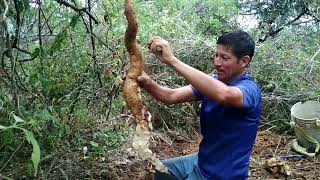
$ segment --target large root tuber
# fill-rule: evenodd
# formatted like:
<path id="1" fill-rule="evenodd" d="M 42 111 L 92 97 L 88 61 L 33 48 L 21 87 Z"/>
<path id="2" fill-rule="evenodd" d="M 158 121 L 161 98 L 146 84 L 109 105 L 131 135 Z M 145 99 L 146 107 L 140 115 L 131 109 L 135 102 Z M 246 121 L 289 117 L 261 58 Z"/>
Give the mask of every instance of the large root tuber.
<path id="1" fill-rule="evenodd" d="M 135 135 L 133 139 L 133 147 L 138 153 L 140 157 L 151 162 L 155 167 L 158 171 L 166 172 L 167 170 L 160 160 L 156 157 L 148 147 L 151 134 L 150 131 L 152 130 L 151 115 L 148 111 L 146 107 L 142 102 L 142 100 L 138 92 L 138 88 L 137 77 L 140 76 L 144 68 L 144 60 L 142 55 L 140 46 L 137 41 L 136 37 L 138 30 L 138 25 L 136 17 L 133 8 L 133 4 L 132 0 L 125 0 L 125 13 L 128 23 L 127 29 L 125 35 L 125 45 L 129 54 L 129 58 L 130 62 L 128 70 L 125 78 L 123 90 L 124 98 L 128 107 L 133 115 L 137 126 Z"/>

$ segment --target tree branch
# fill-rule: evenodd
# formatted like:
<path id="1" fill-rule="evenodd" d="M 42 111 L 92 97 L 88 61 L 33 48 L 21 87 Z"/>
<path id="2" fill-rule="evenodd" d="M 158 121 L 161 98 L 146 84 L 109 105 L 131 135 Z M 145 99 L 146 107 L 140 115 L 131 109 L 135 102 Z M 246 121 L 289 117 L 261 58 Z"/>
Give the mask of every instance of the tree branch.
<path id="1" fill-rule="evenodd" d="M 320 21 L 320 17 L 317 16 L 309 10 L 307 13 L 309 15 L 313 17 L 316 22 L 319 22 Z"/>
<path id="2" fill-rule="evenodd" d="M 18 38 L 20 30 L 20 24 L 21 20 L 20 15 L 20 11 L 18 9 L 18 4 L 17 0 L 14 0 L 14 4 L 16 12 L 16 23 L 17 27 L 15 29 L 15 36 L 13 42 L 12 47 L 17 47 L 18 42 Z"/>
<path id="3" fill-rule="evenodd" d="M 7 14 L 9 8 L 7 3 L 6 0 L 2 0 L 4 4 L 4 11 L 2 15 L 0 17 L 0 22 L 1 24 L 3 20 L 4 22 L 6 18 L 6 14 Z"/>
<path id="4" fill-rule="evenodd" d="M 307 14 L 308 10 L 306 9 L 302 12 L 296 17 L 292 20 L 288 22 L 281 27 L 275 30 L 272 30 L 267 33 L 264 37 L 259 39 L 258 42 L 264 42 L 268 37 L 273 36 L 274 36 L 284 29 L 285 27 L 290 25 L 297 21 L 298 20 L 304 15 Z"/>
<path id="5" fill-rule="evenodd" d="M 16 62 L 13 56 L 12 45 L 11 39 L 10 37 L 10 33 L 8 28 L 8 24 L 6 20 L 5 15 L 7 10 L 6 10 L 5 11 L 4 16 L 1 16 L 5 19 L 2 19 L 1 24 L 3 24 L 6 36 L 6 44 L 7 48 L 6 53 L 7 57 L 10 59 L 11 69 L 11 75 L 10 79 L 11 83 L 11 89 L 13 94 L 13 98 L 15 103 L 15 106 L 17 114 L 21 115 L 20 107 L 19 102 L 18 92 L 16 78 L 15 74 L 16 68 Z M 8 7 L 6 0 L 3 0 L 4 3 L 6 7 L 5 8 L 7 9 Z"/>
<path id="6" fill-rule="evenodd" d="M 311 62 L 311 67 L 309 73 L 310 75 L 312 73 L 313 69 L 315 63 L 313 63 L 315 58 L 318 54 L 320 51 L 320 47 L 317 52 L 313 55 L 309 62 L 310 64 Z"/>
<path id="7" fill-rule="evenodd" d="M 41 24 L 41 1 L 39 0 L 37 2 L 39 7 L 38 14 L 38 37 L 39 41 L 40 55 L 39 60 L 40 58 L 41 70 L 41 71 L 44 76 L 44 66 L 43 61 L 44 51 L 42 45 L 42 36 L 41 29 L 42 31 Z"/>
<path id="8" fill-rule="evenodd" d="M 92 58 L 96 72 L 97 77 L 99 82 L 100 87 L 102 87 L 102 82 L 100 73 L 97 69 L 96 51 L 95 40 L 93 36 L 92 37 L 93 29 L 92 19 L 93 18 L 89 17 L 89 23 L 90 31 L 90 35 L 92 47 Z M 88 5 L 89 12 L 91 12 L 91 1 L 89 0 L 87 1 Z"/>
<path id="9" fill-rule="evenodd" d="M 41 12 L 45 20 L 45 22 L 41 28 L 44 28 L 42 27 L 46 25 L 44 24 L 46 24 L 49 30 L 51 36 L 53 33 L 53 32 L 48 23 L 49 18 L 46 18 L 46 17 L 42 9 L 41 8 Z"/>
<path id="10" fill-rule="evenodd" d="M 98 41 L 99 42 L 101 43 L 113 53 L 115 52 L 114 50 L 109 47 L 106 43 L 93 32 L 90 33 L 90 31 L 87 24 L 86 23 L 84 18 L 82 14 L 80 14 L 81 17 L 84 25 L 86 29 L 86 32 L 90 34 L 91 36 L 95 37 Z M 75 4 L 77 3 L 73 0 L 73 3 Z"/>
<path id="11" fill-rule="evenodd" d="M 95 21 L 96 24 L 100 23 L 99 22 L 94 15 L 92 15 L 89 11 L 88 12 L 86 8 L 78 8 L 78 7 L 67 2 L 63 0 L 56 0 L 57 3 L 58 1 L 58 3 L 66 6 L 71 8 L 76 11 L 80 13 L 80 12 L 84 12 L 85 13 L 91 18 Z"/>
<path id="12" fill-rule="evenodd" d="M 13 43 L 12 48 L 14 48 L 22 52 L 30 55 L 31 53 L 32 55 L 32 53 L 17 46 L 16 47 Z"/>

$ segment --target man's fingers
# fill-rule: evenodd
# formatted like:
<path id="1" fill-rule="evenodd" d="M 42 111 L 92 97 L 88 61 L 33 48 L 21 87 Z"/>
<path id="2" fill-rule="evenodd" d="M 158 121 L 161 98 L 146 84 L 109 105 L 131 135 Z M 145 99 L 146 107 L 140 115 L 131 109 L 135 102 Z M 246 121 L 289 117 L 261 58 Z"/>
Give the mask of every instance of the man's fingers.
<path id="1" fill-rule="evenodd" d="M 150 46 L 150 52 L 156 55 L 161 55 L 162 53 L 163 48 L 163 44 L 160 43 L 162 42 L 154 41 L 153 42 Z"/>
<path id="2" fill-rule="evenodd" d="M 146 72 L 144 71 L 142 71 L 141 76 L 148 76 Z"/>
<path id="3" fill-rule="evenodd" d="M 164 40 L 163 39 L 157 36 L 153 37 L 153 38 L 149 40 L 148 44 L 148 48 L 150 51 L 150 52 L 154 53 L 161 52 L 162 50 L 162 48 L 160 44 L 159 46 L 160 41 Z"/>
<path id="4" fill-rule="evenodd" d="M 159 45 L 157 45 L 155 49 L 157 53 L 162 53 L 162 47 Z"/>
<path id="5" fill-rule="evenodd" d="M 137 79 L 138 82 L 141 82 L 145 80 L 146 79 L 142 76 L 138 76 Z"/>
<path id="6" fill-rule="evenodd" d="M 140 77 L 137 77 L 137 81 L 139 85 L 139 86 L 143 88 L 145 85 L 147 81 L 146 77 L 142 76 L 138 76 Z"/>

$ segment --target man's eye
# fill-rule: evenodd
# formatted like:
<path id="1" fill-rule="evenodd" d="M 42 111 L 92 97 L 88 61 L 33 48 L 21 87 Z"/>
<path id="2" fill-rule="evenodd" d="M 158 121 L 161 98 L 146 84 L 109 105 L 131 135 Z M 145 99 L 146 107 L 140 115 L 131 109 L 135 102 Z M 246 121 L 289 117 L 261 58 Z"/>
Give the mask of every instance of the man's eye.
<path id="1" fill-rule="evenodd" d="M 228 60 L 231 58 L 224 56 L 223 59 Z"/>

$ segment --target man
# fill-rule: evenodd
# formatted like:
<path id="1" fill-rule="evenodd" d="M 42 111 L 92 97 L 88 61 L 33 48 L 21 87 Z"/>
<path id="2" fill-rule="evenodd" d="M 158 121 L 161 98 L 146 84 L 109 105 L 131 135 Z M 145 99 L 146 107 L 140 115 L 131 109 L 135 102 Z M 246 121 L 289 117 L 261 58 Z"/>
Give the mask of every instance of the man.
<path id="1" fill-rule="evenodd" d="M 149 45 L 149 50 L 159 58 L 161 62 L 166 64 L 172 68 L 182 76 L 190 85 L 181 88 L 173 89 L 161 86 L 144 73 L 138 79 L 139 85 L 157 100 L 164 103 L 173 104 L 197 100 L 202 101 L 201 113 L 200 117 L 201 131 L 203 138 L 200 145 L 198 153 L 192 155 L 175 158 L 163 161 L 173 175 L 179 179 L 212 179 L 217 180 L 224 179 L 228 180 L 233 179 L 239 180 L 248 178 L 250 154 L 251 154 L 259 124 L 262 107 L 261 92 L 258 85 L 246 72 L 249 64 L 253 56 L 255 44 L 251 36 L 247 33 L 243 31 L 237 31 L 222 34 L 218 39 L 215 52 L 214 63 L 214 67 L 216 71 L 216 75 L 212 77 L 182 62 L 173 55 L 168 42 L 158 37 L 154 38 Z"/>

